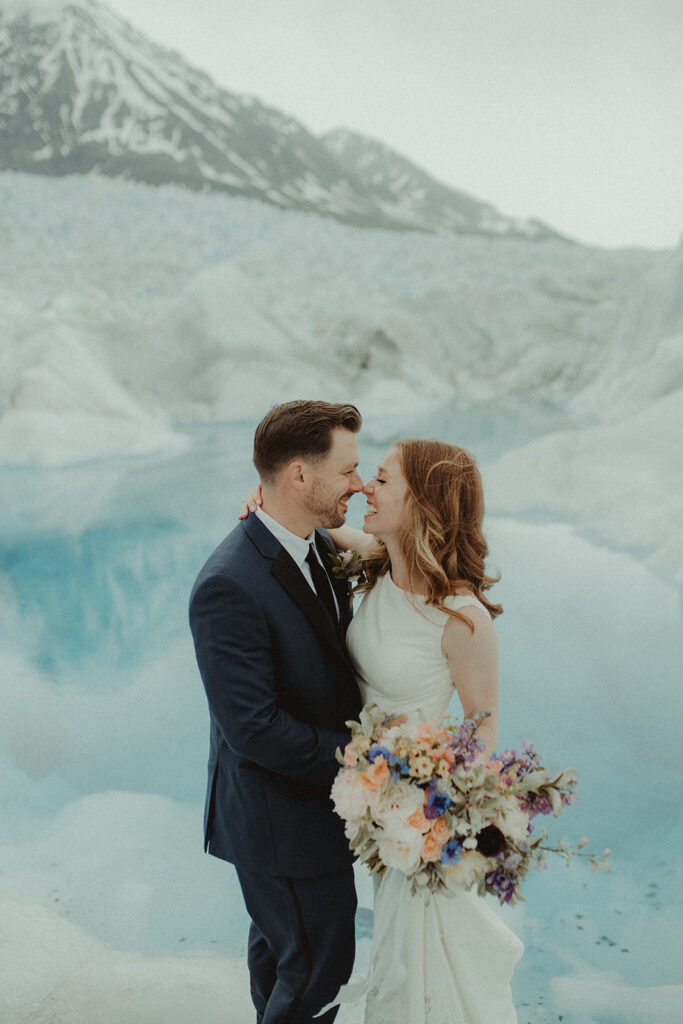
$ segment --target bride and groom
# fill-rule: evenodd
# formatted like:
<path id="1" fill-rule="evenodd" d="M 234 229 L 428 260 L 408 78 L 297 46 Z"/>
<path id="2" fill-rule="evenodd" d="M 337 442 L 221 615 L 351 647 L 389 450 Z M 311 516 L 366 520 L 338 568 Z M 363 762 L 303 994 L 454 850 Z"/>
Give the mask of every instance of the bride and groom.
<path id="1" fill-rule="evenodd" d="M 502 610 L 484 595 L 494 581 L 484 573 L 486 545 L 482 535 L 483 500 L 478 470 L 464 450 L 434 441 L 398 441 L 386 456 L 375 478 L 364 487 L 359 475 L 356 436 L 362 420 L 355 406 L 302 400 L 274 407 L 260 423 L 254 437 L 254 463 L 261 479 L 262 497 L 209 558 L 194 584 L 189 619 L 211 716 L 209 775 L 205 814 L 205 850 L 234 864 L 251 921 L 248 954 L 252 998 L 260 1024 L 332 1024 L 338 1008 L 316 1015 L 338 997 L 344 1002 L 354 959 L 355 889 L 351 855 L 341 819 L 334 814 L 329 792 L 338 768 L 334 753 L 351 738 L 345 722 L 357 718 L 365 702 L 424 720 L 444 712 L 455 688 L 466 715 L 490 711 L 481 732 L 490 753 L 496 745 L 497 649 L 491 619 Z M 364 991 L 366 1024 L 512 1024 L 516 1018 L 508 984 L 522 945 L 482 899 L 466 891 L 456 896 L 412 897 L 406 877 L 390 869 L 376 886 L 371 974 Z M 349 583 L 331 575 L 328 557 L 339 547 L 356 549 L 364 558 L 363 602 L 352 620 Z M 362 533 L 344 525 L 348 499 L 363 490 L 368 504 Z"/>

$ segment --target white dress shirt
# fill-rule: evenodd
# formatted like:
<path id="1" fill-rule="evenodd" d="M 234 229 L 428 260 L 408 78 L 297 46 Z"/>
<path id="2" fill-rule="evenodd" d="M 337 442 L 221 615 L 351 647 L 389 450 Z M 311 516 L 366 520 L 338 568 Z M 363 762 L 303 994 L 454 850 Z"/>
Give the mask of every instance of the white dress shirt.
<path id="1" fill-rule="evenodd" d="M 255 514 L 281 544 L 292 558 L 308 582 L 313 592 L 317 594 L 306 558 L 311 544 L 316 557 L 325 572 L 326 570 L 321 560 L 315 541 L 315 530 L 307 538 L 303 538 L 293 533 L 269 515 L 259 506 L 256 510 Z M 339 614 L 339 607 L 333 586 L 331 588 L 338 616 Z"/>

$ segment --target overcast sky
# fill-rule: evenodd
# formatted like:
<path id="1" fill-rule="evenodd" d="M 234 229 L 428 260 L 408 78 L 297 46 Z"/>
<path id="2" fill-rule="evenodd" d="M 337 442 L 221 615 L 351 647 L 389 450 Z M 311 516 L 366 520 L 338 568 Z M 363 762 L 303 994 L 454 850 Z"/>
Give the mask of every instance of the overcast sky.
<path id="1" fill-rule="evenodd" d="M 340 126 L 356 129 L 388 143 L 447 183 L 491 203 L 507 214 L 538 217 L 579 240 L 604 246 L 637 245 L 668 248 L 679 243 L 683 229 L 683 0 L 109 0 L 111 5 L 149 35 L 179 51 L 231 91 L 252 94 L 299 119 L 316 133 Z"/>

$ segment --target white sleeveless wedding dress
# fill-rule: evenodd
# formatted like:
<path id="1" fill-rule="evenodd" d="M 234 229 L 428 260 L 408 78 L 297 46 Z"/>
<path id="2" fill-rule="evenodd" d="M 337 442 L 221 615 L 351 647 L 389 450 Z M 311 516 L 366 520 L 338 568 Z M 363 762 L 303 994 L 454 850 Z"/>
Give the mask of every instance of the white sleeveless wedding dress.
<path id="1" fill-rule="evenodd" d="M 517 1024 L 510 988 L 512 973 L 523 952 L 523 944 L 500 919 L 485 899 L 469 891 L 452 896 L 437 894 L 412 896 L 407 876 L 391 868 L 375 886 L 373 942 L 370 976 L 360 988 L 352 983 L 342 991 L 341 1002 L 356 1000 L 360 993 L 366 997 L 365 1024 Z M 358 675 L 363 703 L 375 703 L 388 713 L 407 713 L 410 721 L 425 721 L 445 713 L 454 690 L 447 663 L 440 648 L 447 615 L 397 587 L 387 572 L 365 596 L 349 628 L 347 644 Z M 474 605 L 487 615 L 487 610 L 472 596 L 449 597 L 447 604 L 452 610 Z"/>

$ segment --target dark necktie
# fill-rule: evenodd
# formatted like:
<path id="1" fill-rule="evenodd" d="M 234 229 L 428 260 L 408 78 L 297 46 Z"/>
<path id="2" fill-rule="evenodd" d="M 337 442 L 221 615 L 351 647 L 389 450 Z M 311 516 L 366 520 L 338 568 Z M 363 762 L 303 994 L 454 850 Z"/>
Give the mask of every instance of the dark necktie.
<path id="1" fill-rule="evenodd" d="M 315 590 L 322 603 L 330 615 L 336 627 L 338 624 L 338 617 L 330 581 L 315 552 L 311 543 L 306 557 L 306 561 L 309 566 Z"/>

